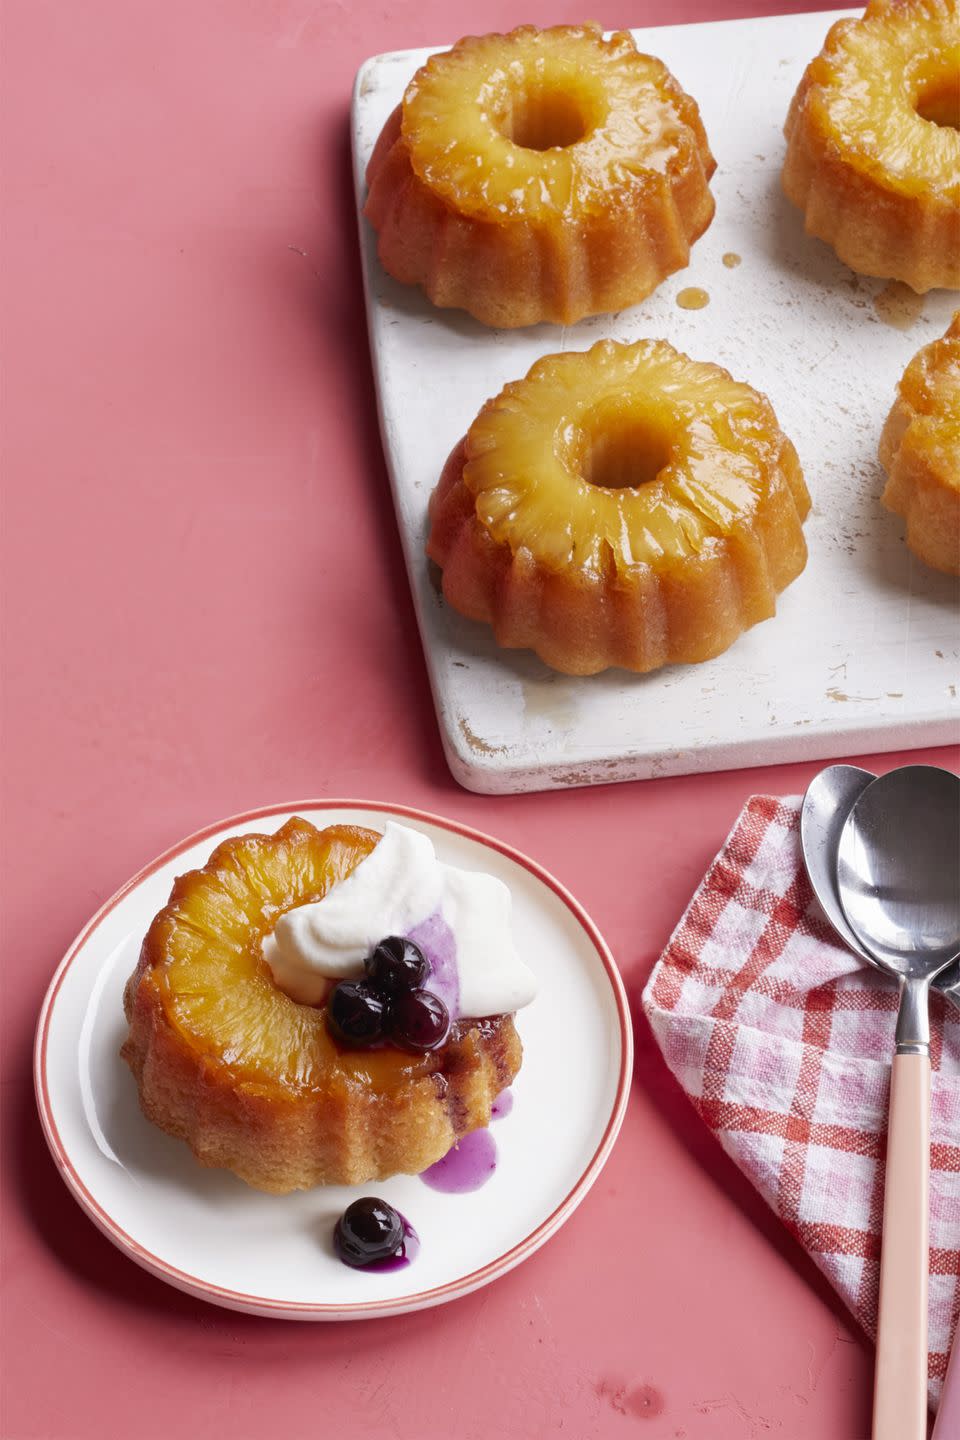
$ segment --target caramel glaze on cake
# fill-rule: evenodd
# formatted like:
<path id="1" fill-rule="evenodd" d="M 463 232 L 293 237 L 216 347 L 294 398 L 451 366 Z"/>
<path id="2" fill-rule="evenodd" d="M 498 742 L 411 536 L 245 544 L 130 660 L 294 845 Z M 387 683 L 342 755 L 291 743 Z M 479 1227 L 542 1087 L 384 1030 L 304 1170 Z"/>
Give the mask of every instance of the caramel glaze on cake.
<path id="1" fill-rule="evenodd" d="M 670 663 L 703 661 L 722 652 L 749 626 L 774 614 L 777 594 L 803 570 L 807 555 L 801 523 L 811 504 L 795 449 L 781 430 L 768 399 L 715 365 L 693 361 L 659 339 L 628 345 L 602 340 L 590 350 L 548 356 L 486 404 L 449 459 L 431 500 L 427 554 L 442 570 L 442 594 L 461 614 L 491 625 L 499 646 L 531 649 L 556 670 L 585 676 L 612 666 L 645 672 Z"/>
<path id="2" fill-rule="evenodd" d="M 278 989 L 261 954 L 262 941 L 282 912 L 319 899 L 371 852 L 380 837 L 374 830 L 338 824 L 321 831 L 296 817 L 273 835 L 244 835 L 219 844 L 204 866 L 176 879 L 169 903 L 152 922 L 123 998 L 130 1031 L 121 1051 L 136 1079 L 143 1111 L 161 1130 L 186 1141 L 201 1164 L 226 1168 L 257 1189 L 281 1193 L 328 1183 L 353 1184 L 421 1171 L 443 1156 L 460 1136 L 489 1122 L 492 1103 L 521 1067 L 521 1044 L 510 1015 L 458 1022 L 444 1046 L 426 1055 L 411 1055 L 389 1046 L 374 1050 L 346 1050 L 329 1036 L 323 1008 L 299 1005 Z"/>
<path id="3" fill-rule="evenodd" d="M 783 171 L 783 190 L 804 213 L 806 231 L 830 243 L 842 261 L 861 274 L 902 281 L 921 293 L 935 287 L 960 288 L 960 10 L 957 0 L 872 0 L 861 19 L 840 19 L 829 31 L 821 53 L 809 65 L 794 98 L 786 122 L 787 151 Z"/>
<path id="4" fill-rule="evenodd" d="M 508 34 L 464 38 L 450 51 L 433 57 L 418 71 L 378 140 L 367 170 L 368 194 L 365 212 L 378 233 L 379 257 L 390 276 L 422 287 L 435 306 L 462 308 L 488 326 L 515 327 L 546 321 L 563 323 L 636 304 L 670 274 L 689 263 L 690 246 L 710 223 L 715 209 L 707 183 L 715 167 L 697 107 L 659 60 L 639 53 L 628 31 L 605 38 L 597 24 L 539 29 L 525 25 Z"/>
<path id="5" fill-rule="evenodd" d="M 960 574 L 960 313 L 958 309 L 944 337 L 921 349 L 909 364 L 899 384 L 897 396 L 882 433 L 878 456 L 889 477 L 881 499 L 886 507 L 905 518 L 907 545 L 918 557 L 933 568 L 955 575 Z"/>

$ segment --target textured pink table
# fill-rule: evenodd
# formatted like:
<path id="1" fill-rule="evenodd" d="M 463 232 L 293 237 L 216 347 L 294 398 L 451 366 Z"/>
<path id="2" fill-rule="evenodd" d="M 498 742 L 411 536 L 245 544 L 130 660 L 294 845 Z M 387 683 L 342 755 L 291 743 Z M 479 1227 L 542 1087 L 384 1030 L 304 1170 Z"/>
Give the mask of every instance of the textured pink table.
<path id="1" fill-rule="evenodd" d="M 530 852 L 573 888 L 606 933 L 634 995 L 745 796 L 755 789 L 800 790 L 813 766 L 496 800 L 466 794 L 443 764 L 390 506 L 375 421 L 350 192 L 346 115 L 354 70 L 372 52 L 441 41 L 463 31 L 578 18 L 583 7 L 544 0 L 474 6 L 400 0 L 389 6 L 327 0 L 8 0 L 4 7 L 4 500 L 3 1365 L 1 1440 L 153 1440 L 328 1435 L 473 1440 L 525 1437 L 846 1440 L 867 1435 L 871 1353 L 829 1291 L 692 1116 L 640 1025 L 636 1085 L 621 1140 L 597 1188 L 559 1237 L 520 1270 L 451 1308 L 363 1326 L 300 1326 L 241 1317 L 193 1302 L 149 1278 L 112 1249 L 72 1203 L 49 1162 L 34 1114 L 29 1066 L 34 1019 L 53 966 L 89 913 L 134 870 L 189 831 L 248 806 L 316 794 L 393 799 L 460 817 Z M 749 14 L 757 0 L 610 2 L 600 17 L 610 26 Z"/>

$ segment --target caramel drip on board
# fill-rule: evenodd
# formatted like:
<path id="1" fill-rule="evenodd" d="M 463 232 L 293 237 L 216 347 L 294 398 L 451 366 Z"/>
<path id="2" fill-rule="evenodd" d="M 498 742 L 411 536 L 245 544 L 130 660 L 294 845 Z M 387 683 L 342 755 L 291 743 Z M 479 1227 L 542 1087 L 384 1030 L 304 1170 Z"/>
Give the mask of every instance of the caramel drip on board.
<path id="1" fill-rule="evenodd" d="M 707 291 L 699 287 L 687 287 L 679 292 L 676 298 L 678 306 L 687 310 L 699 310 L 709 304 L 710 297 Z"/>
<path id="2" fill-rule="evenodd" d="M 924 303 L 924 296 L 915 292 L 910 286 L 895 280 L 890 280 L 874 298 L 874 306 L 879 317 L 885 324 L 902 331 L 909 330 L 921 316 Z"/>

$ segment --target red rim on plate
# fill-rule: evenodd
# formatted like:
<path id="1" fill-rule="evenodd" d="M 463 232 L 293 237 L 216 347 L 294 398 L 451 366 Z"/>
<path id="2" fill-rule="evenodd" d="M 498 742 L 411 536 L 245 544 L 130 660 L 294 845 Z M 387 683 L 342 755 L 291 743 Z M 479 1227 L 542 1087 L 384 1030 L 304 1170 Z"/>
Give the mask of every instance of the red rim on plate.
<path id="1" fill-rule="evenodd" d="M 555 1233 L 587 1194 L 609 1155 L 624 1118 L 632 1071 L 632 1033 L 627 996 L 613 957 L 592 920 L 565 887 L 541 866 L 509 845 L 470 827 L 411 807 L 369 801 L 311 800 L 256 808 L 201 829 L 160 855 L 115 892 L 87 923 L 68 950 L 53 977 L 40 1011 L 34 1051 L 34 1080 L 38 1110 L 48 1146 L 63 1179 L 84 1211 L 113 1243 L 146 1270 L 190 1295 L 233 1309 L 287 1318 L 346 1319 L 407 1313 L 461 1297 L 516 1267 Z M 77 955 L 105 919 L 128 894 L 158 870 L 195 845 L 245 824 L 280 814 L 293 814 L 311 810 L 360 810 L 386 813 L 424 822 L 492 848 L 524 868 L 554 892 L 569 909 L 593 945 L 610 983 L 619 1020 L 621 1055 L 615 1098 L 602 1138 L 582 1174 L 561 1203 L 528 1236 L 498 1258 L 460 1278 L 440 1286 L 391 1299 L 342 1304 L 283 1301 L 223 1288 L 180 1270 L 141 1246 L 109 1216 L 80 1179 L 63 1143 L 55 1121 L 47 1084 L 47 1048 L 51 1015 L 62 983 Z"/>

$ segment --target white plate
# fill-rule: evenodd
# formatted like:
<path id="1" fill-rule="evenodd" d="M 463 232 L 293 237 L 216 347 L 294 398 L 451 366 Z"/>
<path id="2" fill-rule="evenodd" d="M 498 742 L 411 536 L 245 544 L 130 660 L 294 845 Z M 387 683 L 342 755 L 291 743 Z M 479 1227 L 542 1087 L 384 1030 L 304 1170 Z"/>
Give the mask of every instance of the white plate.
<path id="1" fill-rule="evenodd" d="M 56 972 L 40 1014 L 35 1053 L 35 1082 L 41 1120 L 55 1161 L 76 1199 L 108 1237 L 141 1266 L 188 1293 L 240 1311 L 305 1320 L 347 1319 L 396 1314 L 446 1302 L 488 1283 L 532 1254 L 563 1224 L 594 1182 L 614 1143 L 626 1107 L 631 1072 L 632 1038 L 625 992 L 612 957 L 593 923 L 569 893 L 542 868 L 509 847 L 456 823 L 405 808 L 366 803 L 311 801 L 250 812 L 192 836 L 145 868 L 109 900 L 80 934 Z M 294 813 L 320 826 L 342 821 L 382 828 L 385 817 L 394 816 L 428 833 L 443 861 L 499 875 L 512 889 L 517 946 L 541 979 L 540 995 L 517 1019 L 525 1053 L 510 1114 L 492 1124 L 500 1159 L 490 1182 L 470 1194 L 440 1194 L 407 1175 L 356 1189 L 329 1187 L 279 1198 L 257 1193 L 227 1172 L 204 1170 L 182 1143 L 164 1135 L 141 1116 L 134 1082 L 118 1051 L 126 1032 L 121 995 L 150 919 L 166 903 L 175 876 L 203 864 L 218 841 L 232 835 L 277 828 Z M 353 1272 L 335 1259 L 330 1240 L 335 1219 L 352 1199 L 373 1191 L 406 1214 L 420 1235 L 422 1250 L 410 1267 L 390 1273 Z"/>
<path id="2" fill-rule="evenodd" d="M 952 742 L 958 732 L 956 585 L 914 560 L 903 544 L 903 524 L 878 504 L 883 478 L 875 452 L 898 379 L 913 352 L 943 331 L 959 297 L 940 290 L 911 308 L 902 297 L 886 301 L 882 282 L 855 277 L 823 243 L 804 235 L 801 217 L 780 192 L 784 116 L 805 64 L 817 53 L 836 14 L 813 13 L 634 31 L 640 48 L 661 57 L 699 103 L 719 167 L 712 183 L 718 214 L 693 249 L 691 263 L 636 308 L 562 329 L 546 326 L 513 332 L 487 330 L 460 313 L 433 309 L 417 290 L 391 282 L 376 260 L 375 235 L 360 221 L 369 325 L 385 447 L 403 545 L 447 758 L 455 778 L 473 790 L 507 793 Z M 783 428 L 797 444 L 815 506 L 806 528 L 811 555 L 806 571 L 781 597 L 776 618 L 759 625 L 713 662 L 636 677 L 619 670 L 586 679 L 558 676 L 528 652 L 498 651 L 488 628 L 465 620 L 436 598 L 423 556 L 427 502 L 447 455 L 486 399 L 548 352 L 585 348 L 606 335 L 625 341 L 660 335 L 696 358 L 718 362 L 771 397 Z M 357 200 L 364 200 L 364 168 L 380 128 L 429 50 L 375 56 L 360 69 L 354 94 L 353 131 Z M 678 292 L 691 285 L 707 289 L 711 304 L 695 313 L 677 307 Z M 724 267 L 727 251 L 743 256 L 738 269 Z"/>

